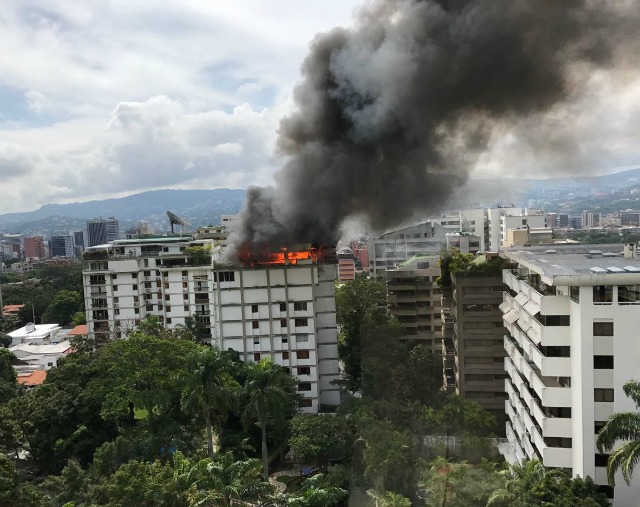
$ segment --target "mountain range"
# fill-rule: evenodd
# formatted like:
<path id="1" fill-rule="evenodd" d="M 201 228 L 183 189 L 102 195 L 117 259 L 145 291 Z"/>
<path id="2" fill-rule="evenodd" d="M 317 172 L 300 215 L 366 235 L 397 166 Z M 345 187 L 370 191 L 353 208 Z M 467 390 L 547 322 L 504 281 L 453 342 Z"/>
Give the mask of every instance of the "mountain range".
<path id="1" fill-rule="evenodd" d="M 218 224 L 222 214 L 235 214 L 241 209 L 247 192 L 242 189 L 216 189 L 212 190 L 162 190 L 148 191 L 124 197 L 64 204 L 47 204 L 34 211 L 0 215 L 0 233 L 22 233 L 26 235 L 64 233 L 85 228 L 87 219 L 113 216 L 119 219 L 121 230 L 125 230 L 140 221 L 144 221 L 157 231 L 166 231 L 169 227 L 165 212 L 170 210 L 194 226 Z M 602 192 L 640 187 L 640 167 L 606 175 L 537 179 L 517 179 L 517 185 L 510 185 L 510 180 L 475 180 L 466 186 L 472 187 L 486 205 L 500 201 L 502 189 L 507 184 L 518 189 L 518 199 L 524 203 L 529 199 L 588 195 L 595 191 Z"/>

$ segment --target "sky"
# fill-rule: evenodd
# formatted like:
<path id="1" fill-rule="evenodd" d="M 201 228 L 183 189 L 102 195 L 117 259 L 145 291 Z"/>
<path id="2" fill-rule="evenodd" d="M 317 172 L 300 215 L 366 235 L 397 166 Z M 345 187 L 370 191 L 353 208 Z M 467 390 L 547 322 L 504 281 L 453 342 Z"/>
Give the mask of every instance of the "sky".
<path id="1" fill-rule="evenodd" d="M 362 0 L 325 0 L 318 2 L 295 0 L 238 0 L 232 1 L 184 0 L 97 0 L 89 3 L 72 0 L 3 0 L 0 21 L 3 47 L 0 58 L 0 213 L 33 210 L 46 203 L 83 201 L 126 195 L 154 188 L 245 188 L 250 185 L 269 185 L 282 161 L 273 151 L 280 118 L 292 110 L 291 92 L 300 78 L 299 68 L 315 35 L 339 25 L 349 25 Z M 561 137 L 570 131 L 580 174 L 604 172 L 640 163 L 640 80 L 636 74 L 610 76 L 593 74 L 579 100 L 550 112 L 544 135 L 549 146 L 566 144 Z M 494 132 L 488 151 L 479 158 L 472 177 L 497 177 L 535 174 L 540 177 L 560 174 L 552 149 L 540 152 L 536 146 L 525 145 L 512 132 Z"/>
<path id="2" fill-rule="evenodd" d="M 0 213 L 32 210 L 49 202 L 70 202 L 130 194 L 152 188 L 241 188 L 272 183 L 273 174 L 281 162 L 273 153 L 279 118 L 291 109 L 291 92 L 299 77 L 299 69 L 314 35 L 351 22 L 356 0 L 325 0 L 321 2 L 281 0 L 244 0 L 240 1 L 180 0 L 117 0 L 86 2 L 71 0 L 4 0 L 0 15 L 3 48 L 0 60 Z"/>

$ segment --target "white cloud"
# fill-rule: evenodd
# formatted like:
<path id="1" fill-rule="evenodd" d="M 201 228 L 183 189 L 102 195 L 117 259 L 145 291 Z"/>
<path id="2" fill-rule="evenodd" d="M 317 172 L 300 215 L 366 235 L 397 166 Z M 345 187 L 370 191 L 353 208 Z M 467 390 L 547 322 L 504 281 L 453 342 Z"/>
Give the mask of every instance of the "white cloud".
<path id="1" fill-rule="evenodd" d="M 29 109 L 37 114 L 41 114 L 47 109 L 51 107 L 51 102 L 41 93 L 34 90 L 30 90 L 24 94 Z"/>
<path id="2" fill-rule="evenodd" d="M 350 22 L 352 10 L 361 0 L 329 0 L 321 5 L 286 0 L 227 2 L 165 0 L 161 6 L 141 0 L 117 0 L 80 4 L 72 0 L 7 0 L 0 11 L 0 31 L 3 35 L 3 50 L 0 54 L 0 140 L 0 182 L 13 198 L 0 200 L 0 212 L 27 210 L 51 201 L 80 200 L 162 186 L 200 188 L 270 183 L 277 163 L 271 160 L 279 116 L 288 108 L 288 100 L 310 41 L 317 32 Z M 23 98 L 23 112 L 14 106 L 16 95 Z"/>

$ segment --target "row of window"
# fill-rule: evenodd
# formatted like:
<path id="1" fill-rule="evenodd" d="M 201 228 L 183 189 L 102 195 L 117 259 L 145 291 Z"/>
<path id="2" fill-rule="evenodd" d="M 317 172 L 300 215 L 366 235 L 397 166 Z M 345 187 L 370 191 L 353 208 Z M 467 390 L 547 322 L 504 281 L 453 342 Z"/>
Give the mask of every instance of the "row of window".
<path id="1" fill-rule="evenodd" d="M 297 334 L 296 336 L 295 334 L 296 342 L 297 343 L 308 343 L 309 341 L 309 335 L 307 334 Z M 260 343 L 261 338 L 259 337 L 253 337 L 253 344 L 255 345 L 259 345 Z M 281 339 L 283 344 L 287 344 L 288 342 L 288 337 L 282 337 Z"/>
<path id="2" fill-rule="evenodd" d="M 292 352 L 295 354 L 295 358 L 299 360 L 302 359 L 310 359 L 310 350 L 300 350 Z M 290 351 L 282 351 L 282 359 L 290 359 Z M 254 361 L 259 362 L 261 359 L 261 353 L 254 353 L 253 356 Z M 310 374 L 310 369 L 307 373 L 303 374 Z M 271 354 L 266 354 L 267 357 Z M 301 374 L 303 373 L 298 373 Z"/>
<path id="3" fill-rule="evenodd" d="M 631 304 L 640 303 L 640 285 L 622 285 L 618 287 L 618 304 Z M 609 304 L 613 303 L 614 286 L 610 285 L 601 285 L 592 287 L 593 295 L 593 304 Z M 572 301 L 577 302 L 580 300 L 579 296 L 580 288 L 572 286 L 570 289 L 570 297 Z"/>
<path id="4" fill-rule="evenodd" d="M 294 311 L 307 311 L 308 305 L 306 301 L 302 302 L 294 302 Z M 280 312 L 287 312 L 287 303 L 283 302 L 279 302 L 279 308 Z M 259 310 L 259 304 L 252 304 L 251 309 L 252 313 L 257 313 Z"/>
<path id="5" fill-rule="evenodd" d="M 308 326 L 309 318 L 295 318 L 294 323 L 295 327 L 304 327 Z M 288 319 L 280 319 L 280 324 L 282 328 L 288 328 Z M 259 326 L 260 321 L 256 320 L 252 320 L 252 329 L 259 329 L 260 325 Z"/>

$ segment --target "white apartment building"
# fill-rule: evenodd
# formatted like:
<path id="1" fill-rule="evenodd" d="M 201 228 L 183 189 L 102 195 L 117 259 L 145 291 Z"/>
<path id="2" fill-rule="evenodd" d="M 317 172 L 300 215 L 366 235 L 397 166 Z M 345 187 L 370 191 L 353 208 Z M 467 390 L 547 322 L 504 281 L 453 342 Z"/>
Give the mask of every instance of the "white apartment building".
<path id="1" fill-rule="evenodd" d="M 543 247 L 504 250 L 502 254 L 517 266 L 503 272 L 503 280 L 509 288 L 501 305 L 504 324 L 507 330 L 504 341 L 508 356 L 505 360 L 507 400 L 505 406 L 508 417 L 506 434 L 516 459 L 539 458 L 545 466 L 569 469 L 574 476 L 591 477 L 610 495 L 614 495 L 614 506 L 635 506 L 640 488 L 640 477 L 636 474 L 632 487 L 628 487 L 621 476 L 617 477 L 615 491 L 608 487 L 606 472 L 607 455 L 598 454 L 595 435 L 613 412 L 634 410 L 634 403 L 625 396 L 622 387 L 629 379 L 640 379 L 640 342 L 637 335 L 640 322 L 640 260 L 634 257 L 634 249 L 626 248 L 623 256 L 623 245 L 572 245 L 553 248 Z"/>
<path id="2" fill-rule="evenodd" d="M 489 245 L 491 251 L 500 251 L 502 246 L 508 239 L 508 231 L 511 230 L 552 229 L 551 222 L 545 213 L 539 210 L 528 208 L 513 207 L 509 208 L 491 208 L 487 210 L 489 221 Z"/>
<path id="3" fill-rule="evenodd" d="M 473 209 L 465 209 L 445 212 L 438 216 L 429 218 L 429 222 L 436 223 L 444 228 L 451 233 L 459 233 L 475 236 L 479 239 L 480 244 L 476 251 L 485 252 L 487 247 L 485 235 L 486 211 L 482 208 L 475 208 Z"/>
<path id="4" fill-rule="evenodd" d="M 445 233 L 447 232 L 443 226 L 430 222 L 423 222 L 418 224 L 392 229 L 376 237 L 371 237 L 368 244 L 369 266 L 369 274 L 374 277 L 385 273 L 387 269 L 391 269 L 415 256 L 439 255 L 441 249 L 446 243 Z"/>
<path id="5" fill-rule="evenodd" d="M 335 312 L 335 256 L 325 262 L 316 252 L 289 253 L 255 266 L 241 267 L 220 262 L 220 247 L 213 247 L 213 240 L 195 240 L 188 236 L 169 236 L 131 240 L 120 240 L 90 248 L 85 252 L 83 274 L 88 333 L 96 338 L 109 339 L 124 336 L 147 316 L 158 316 L 169 330 L 184 324 L 187 317 L 196 316 L 205 324 L 204 339 L 223 350 L 231 348 L 239 352 L 243 360 L 256 361 L 268 357 L 289 370 L 298 380 L 305 410 L 313 413 L 339 405 L 339 390 L 330 382 L 338 378 L 337 332 Z M 199 255 L 193 255 L 193 247 L 203 247 Z"/>

